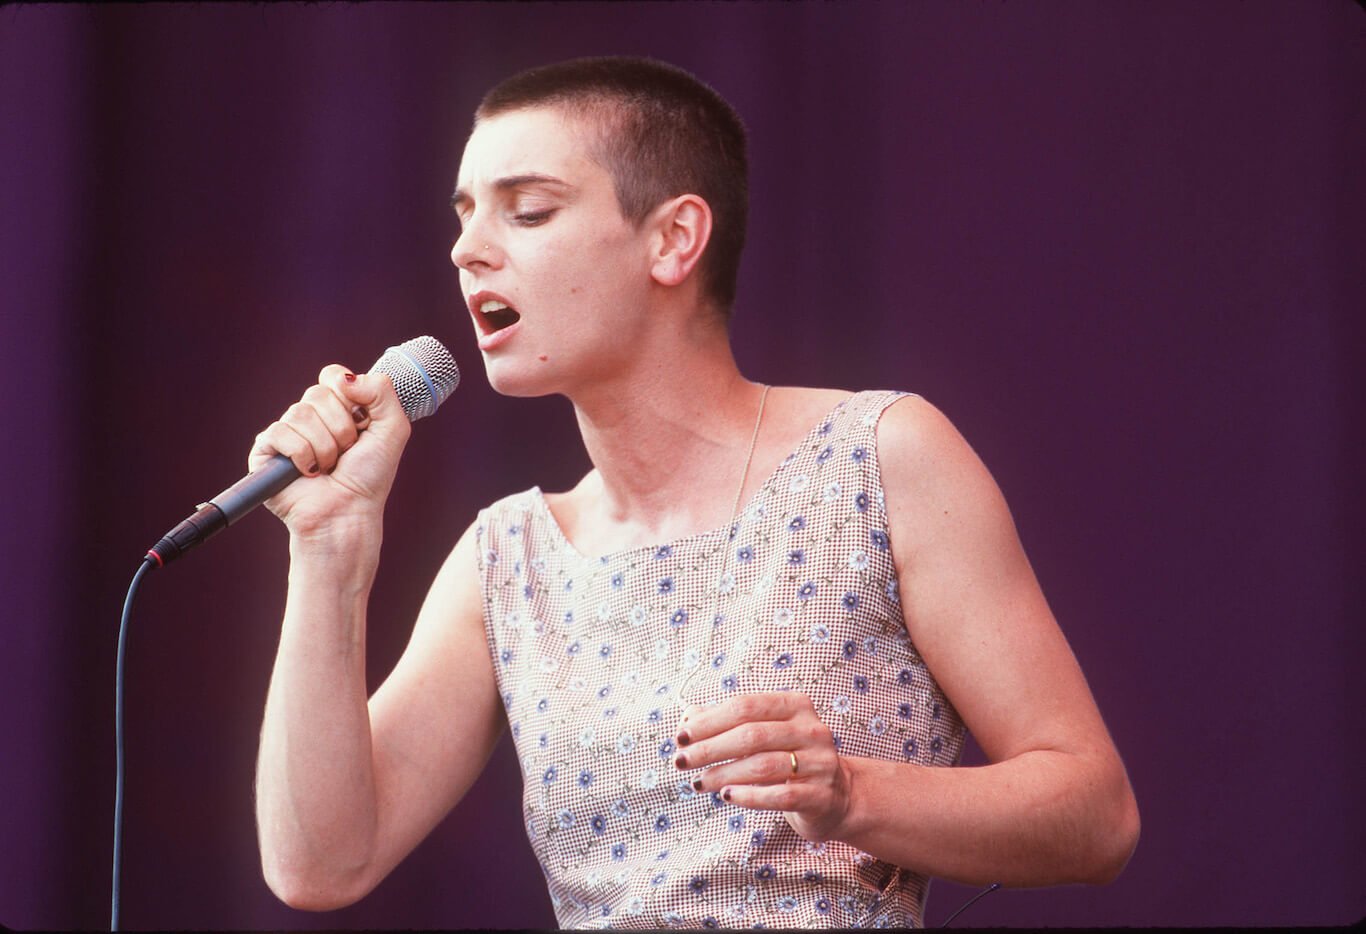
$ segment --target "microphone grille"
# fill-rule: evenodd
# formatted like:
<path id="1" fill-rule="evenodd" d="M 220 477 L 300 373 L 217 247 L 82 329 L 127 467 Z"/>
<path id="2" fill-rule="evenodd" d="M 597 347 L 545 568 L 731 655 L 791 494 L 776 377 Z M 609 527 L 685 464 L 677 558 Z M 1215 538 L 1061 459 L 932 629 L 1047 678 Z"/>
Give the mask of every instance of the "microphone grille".
<path id="1" fill-rule="evenodd" d="M 437 340 L 429 336 L 419 336 L 406 341 L 400 345 L 388 348 L 370 369 L 371 373 L 383 373 L 390 376 L 400 403 L 411 422 L 429 416 L 453 393 L 459 382 L 459 371 L 454 359 L 446 348 Z"/>

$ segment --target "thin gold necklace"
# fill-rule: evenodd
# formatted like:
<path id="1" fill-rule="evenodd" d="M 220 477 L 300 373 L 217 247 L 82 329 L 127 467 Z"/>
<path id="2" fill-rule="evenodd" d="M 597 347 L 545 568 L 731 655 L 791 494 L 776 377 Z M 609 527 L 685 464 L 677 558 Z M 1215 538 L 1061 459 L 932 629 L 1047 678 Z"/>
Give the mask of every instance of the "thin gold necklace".
<path id="1" fill-rule="evenodd" d="M 771 386 L 764 383 L 760 402 L 741 477 L 733 501 L 729 520 L 723 530 L 725 536 L 722 544 L 723 558 L 720 574 L 715 583 L 715 592 L 708 620 L 711 629 L 704 651 L 699 654 L 695 668 L 687 677 L 676 695 L 680 709 L 688 706 L 685 694 L 697 674 L 705 668 L 719 627 L 717 620 L 721 595 L 720 582 L 725 579 L 728 569 L 731 546 L 736 529 L 739 508 L 759 436 L 767 398 Z"/>
<path id="2" fill-rule="evenodd" d="M 767 396 L 772 386 L 764 384 L 761 399 L 742 474 L 732 506 L 730 519 L 727 528 L 733 526 L 737 517 L 740 503 L 751 464 L 762 422 Z"/>

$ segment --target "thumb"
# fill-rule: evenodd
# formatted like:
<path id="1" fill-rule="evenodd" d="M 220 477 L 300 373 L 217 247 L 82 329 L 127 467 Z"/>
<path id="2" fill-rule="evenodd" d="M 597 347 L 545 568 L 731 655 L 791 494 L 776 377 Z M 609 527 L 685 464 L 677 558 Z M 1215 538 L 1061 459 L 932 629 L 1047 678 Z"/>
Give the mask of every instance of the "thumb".
<path id="1" fill-rule="evenodd" d="M 381 429 L 390 425 L 407 427 L 408 420 L 395 391 L 390 377 L 383 373 L 357 374 L 345 367 L 334 364 L 327 367 L 320 373 L 319 381 L 330 388 L 349 408 L 358 430 L 362 431 L 373 426 Z"/>
<path id="2" fill-rule="evenodd" d="M 394 417 L 407 419 L 397 395 L 390 376 L 385 373 L 354 374 L 352 378 L 343 377 L 343 392 L 352 403 L 364 407 L 374 421 L 383 421 Z"/>

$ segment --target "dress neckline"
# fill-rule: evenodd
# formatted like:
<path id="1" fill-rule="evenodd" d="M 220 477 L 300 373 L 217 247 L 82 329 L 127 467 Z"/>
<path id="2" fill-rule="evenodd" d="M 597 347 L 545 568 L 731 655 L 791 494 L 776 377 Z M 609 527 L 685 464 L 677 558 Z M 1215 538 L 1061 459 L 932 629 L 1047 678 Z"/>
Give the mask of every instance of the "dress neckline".
<path id="1" fill-rule="evenodd" d="M 584 555 L 568 538 L 555 516 L 539 484 L 530 490 L 537 508 L 543 513 L 553 534 L 568 552 L 581 561 L 611 563 L 628 556 L 656 552 L 664 548 L 675 549 L 691 543 L 699 543 L 714 537 L 729 535 L 732 526 L 738 526 L 793 462 L 797 460 L 798 455 L 827 424 L 831 424 L 851 401 L 864 393 L 852 392 L 833 407 L 798 441 L 796 445 L 776 466 L 735 515 L 728 525 L 695 533 L 667 542 L 637 546 L 597 556 Z"/>

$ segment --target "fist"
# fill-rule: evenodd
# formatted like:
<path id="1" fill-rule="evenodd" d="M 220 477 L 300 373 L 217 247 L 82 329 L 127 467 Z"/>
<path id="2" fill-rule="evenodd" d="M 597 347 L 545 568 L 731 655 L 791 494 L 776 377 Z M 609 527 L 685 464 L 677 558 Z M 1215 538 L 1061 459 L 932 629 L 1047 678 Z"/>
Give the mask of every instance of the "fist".
<path id="1" fill-rule="evenodd" d="M 310 534 L 340 521 L 379 518 L 391 487 L 401 455 L 412 428 L 394 392 L 390 378 L 386 374 L 362 375 L 334 363 L 321 371 L 316 383 L 257 437 L 247 461 L 252 471 L 278 453 L 290 458 L 302 477 L 265 503 L 295 534 Z"/>

